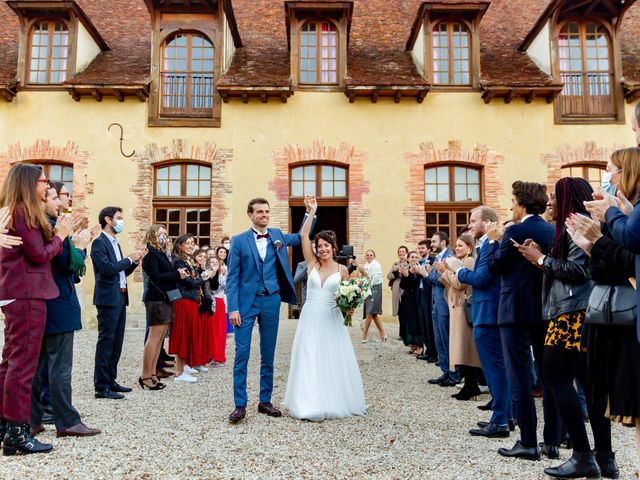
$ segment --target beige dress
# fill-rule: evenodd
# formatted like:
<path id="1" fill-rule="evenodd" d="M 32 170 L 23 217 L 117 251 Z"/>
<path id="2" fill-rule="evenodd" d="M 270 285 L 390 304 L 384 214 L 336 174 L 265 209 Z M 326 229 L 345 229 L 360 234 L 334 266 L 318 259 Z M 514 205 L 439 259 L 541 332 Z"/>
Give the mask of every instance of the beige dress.
<path id="1" fill-rule="evenodd" d="M 397 276 L 398 269 L 400 262 L 396 261 L 392 266 L 387 276 L 387 279 L 392 282 L 391 286 L 392 290 L 392 316 L 398 316 L 398 311 L 400 298 L 402 294 L 402 290 L 400 287 L 400 275 Z"/>
<path id="2" fill-rule="evenodd" d="M 473 336 L 473 329 L 467 323 L 463 304 L 466 296 L 471 295 L 472 291 L 471 286 L 460 284 L 455 273 L 448 270 L 441 276 L 444 284 L 449 285 L 447 298 L 449 306 L 450 316 L 449 353 L 450 367 L 453 371 L 457 365 L 461 365 L 481 368 Z M 475 259 L 471 257 L 466 257 L 463 261 L 463 266 L 469 270 L 474 270 Z"/>

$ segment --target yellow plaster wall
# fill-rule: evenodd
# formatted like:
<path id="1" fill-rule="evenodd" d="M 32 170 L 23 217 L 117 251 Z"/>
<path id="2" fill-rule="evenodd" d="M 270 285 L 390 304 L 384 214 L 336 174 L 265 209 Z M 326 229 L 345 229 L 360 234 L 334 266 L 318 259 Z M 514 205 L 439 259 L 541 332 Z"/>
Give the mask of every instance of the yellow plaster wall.
<path id="1" fill-rule="evenodd" d="M 365 226 L 372 238 L 366 247 L 375 249 L 385 270 L 395 260 L 395 246 L 403 243 L 410 219 L 403 217 L 403 209 L 409 205 L 405 186 L 409 178 L 409 168 L 403 154 L 418 151 L 421 142 L 433 142 L 436 148 L 446 148 L 449 140 L 460 141 L 463 149 L 472 149 L 475 143 L 485 144 L 506 158 L 499 174 L 507 193 L 511 183 L 517 179 L 546 182 L 547 172 L 540 160 L 542 154 L 553 153 L 563 143 L 577 148 L 586 141 L 596 142 L 597 146 L 633 145 L 633 135 L 629 125 L 553 125 L 553 106 L 540 99 L 526 105 L 521 99 L 508 104 L 497 100 L 485 105 L 478 93 L 430 93 L 422 104 L 408 99 L 396 104 L 391 100 L 381 98 L 375 105 L 363 98 L 351 105 L 342 93 L 297 93 L 285 104 L 273 100 L 266 104 L 255 101 L 245 104 L 237 100 L 222 105 L 222 127 L 217 129 L 147 127 L 147 103 L 128 98 L 124 103 L 106 97 L 101 103 L 87 97 L 76 103 L 64 92 L 20 92 L 12 103 L 0 102 L 0 151 L 19 141 L 24 148 L 43 138 L 61 146 L 70 140 L 78 143 L 81 150 L 93 151 L 95 160 L 87 168 L 87 182 L 93 184 L 94 194 L 88 196 L 86 204 L 95 220 L 100 208 L 108 204 L 117 204 L 125 209 L 125 219 L 135 206 L 135 199 L 128 189 L 136 180 L 136 162 L 120 155 L 118 129 L 107 130 L 109 123 L 118 122 L 124 126 L 124 152 L 141 151 L 147 144 L 170 145 L 174 139 L 186 139 L 189 144 L 200 145 L 207 141 L 215 142 L 219 147 L 233 149 L 233 160 L 227 168 L 233 184 L 233 196 L 226 201 L 231 215 L 225 220 L 225 229 L 232 234 L 248 228 L 245 212 L 247 199 L 259 195 L 273 198 L 268 185 L 273 176 L 272 152 L 292 143 L 307 146 L 318 140 L 333 147 L 345 142 L 366 153 L 365 176 L 370 183 L 370 193 L 364 196 L 365 205 L 372 213 Z M 140 285 L 135 285 L 131 296 L 133 305 L 140 312 Z M 93 279 L 90 274 L 83 283 L 87 293 L 86 302 L 90 306 Z M 121 239 L 125 253 L 134 247 L 125 234 Z M 633 114 L 633 106 L 626 105 L 627 120 Z M 509 196 L 504 194 L 502 204 L 508 206 Z M 391 310 L 387 297 L 384 311 Z M 127 223 L 125 229 L 133 229 L 134 225 Z"/>

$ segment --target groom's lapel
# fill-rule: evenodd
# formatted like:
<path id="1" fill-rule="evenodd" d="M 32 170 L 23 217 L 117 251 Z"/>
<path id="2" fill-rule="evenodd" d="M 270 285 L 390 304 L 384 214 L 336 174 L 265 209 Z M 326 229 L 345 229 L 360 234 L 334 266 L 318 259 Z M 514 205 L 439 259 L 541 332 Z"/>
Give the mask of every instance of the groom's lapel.
<path id="1" fill-rule="evenodd" d="M 246 234 L 246 240 L 249 245 L 254 258 L 256 264 L 256 268 L 259 270 L 259 265 L 261 260 L 255 241 L 252 229 L 249 229 Z"/>
<path id="2" fill-rule="evenodd" d="M 276 253 L 276 257 L 283 263 L 283 258 L 285 258 L 280 255 L 284 252 L 288 255 L 288 250 L 284 248 L 284 237 L 279 229 L 272 229 L 268 228 L 269 239 Z M 277 239 L 282 243 L 283 247 L 279 250 L 274 243 Z"/>

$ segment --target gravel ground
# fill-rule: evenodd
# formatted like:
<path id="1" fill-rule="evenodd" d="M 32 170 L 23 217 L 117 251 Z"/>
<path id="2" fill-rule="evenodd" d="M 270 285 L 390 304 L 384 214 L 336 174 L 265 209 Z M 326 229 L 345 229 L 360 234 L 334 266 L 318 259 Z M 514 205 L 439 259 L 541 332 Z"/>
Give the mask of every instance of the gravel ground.
<path id="1" fill-rule="evenodd" d="M 419 477 L 430 479 L 544 479 L 543 468 L 556 465 L 557 461 L 534 462 L 504 459 L 497 454 L 498 447 L 512 445 L 516 438 L 494 440 L 470 437 L 467 430 L 489 416 L 475 407 L 489 400 L 486 394 L 477 401 L 461 402 L 448 398 L 456 389 L 429 385 L 426 380 L 439 374 L 436 367 L 414 359 L 399 342 L 360 344 L 358 328 L 354 326 L 351 331 L 362 373 L 369 410 L 365 417 L 316 423 L 300 421 L 287 417 L 276 419 L 257 414 L 259 356 L 255 347 L 248 372 L 249 406 L 247 419 L 239 425 L 230 425 L 226 419 L 232 408 L 232 338 L 228 344 L 229 365 L 201 374 L 197 385 L 179 386 L 170 381 L 163 391 L 143 391 L 135 384 L 140 372 L 143 331 L 127 330 L 119 377 L 121 383 L 135 388 L 124 401 L 98 400 L 93 398 L 92 377 L 96 331 L 82 331 L 76 335 L 73 385 L 75 405 L 87 425 L 103 429 L 102 435 L 85 439 L 57 438 L 52 425 L 38 438 L 54 444 L 54 451 L 47 455 L 4 457 L 0 460 L 0 479 L 85 479 L 342 478 L 405 479 Z M 278 406 L 285 392 L 295 320 L 286 320 L 281 323 L 275 367 L 274 403 Z M 613 425 L 614 444 L 623 478 L 633 478 L 635 449 L 633 430 Z M 570 450 L 561 450 L 562 461 L 570 457 Z M 389 324 L 388 330 L 395 333 L 397 326 Z M 257 331 L 252 345 L 257 346 Z"/>

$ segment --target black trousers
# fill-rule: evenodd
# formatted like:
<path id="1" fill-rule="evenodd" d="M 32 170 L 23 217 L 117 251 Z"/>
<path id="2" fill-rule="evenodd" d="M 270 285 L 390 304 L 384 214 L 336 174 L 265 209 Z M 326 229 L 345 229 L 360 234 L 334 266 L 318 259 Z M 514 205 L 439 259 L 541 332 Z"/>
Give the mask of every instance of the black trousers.
<path id="1" fill-rule="evenodd" d="M 43 408 L 41 397 L 40 379 L 43 375 L 48 378 L 55 424 L 58 431 L 72 427 L 80 422 L 80 415 L 72 404 L 72 388 L 71 384 L 73 355 L 74 332 L 67 332 L 58 334 L 44 335 L 37 373 L 32 382 L 32 390 L 30 420 L 33 427 L 42 424 Z"/>
<path id="2" fill-rule="evenodd" d="M 521 443 L 527 447 L 533 447 L 538 445 L 536 429 L 537 425 L 537 418 L 533 394 L 531 349 L 535 360 L 539 381 L 543 391 L 543 404 L 544 426 L 543 435 L 545 444 L 558 446 L 561 439 L 562 425 L 553 393 L 545 384 L 542 366 L 543 362 L 544 340 L 547 327 L 546 323 L 542 325 L 520 325 L 514 324 L 500 325 L 502 344 L 507 372 L 512 392 L 512 396 L 521 436 Z"/>
<path id="3" fill-rule="evenodd" d="M 432 290 L 425 280 L 423 288 L 418 290 L 418 310 L 421 329 L 423 333 L 423 342 L 426 349 L 426 354 L 433 357 L 437 357 L 437 353 L 433 326 L 432 311 Z"/>
<path id="4" fill-rule="evenodd" d="M 98 312 L 97 316 L 98 324 L 98 338 L 96 348 L 94 375 L 94 386 L 96 391 L 103 391 L 109 389 L 115 384 L 117 376 L 117 369 L 122 350 L 126 321 L 126 307 L 124 293 L 121 297 L 121 303 L 117 306 L 96 306 Z"/>

